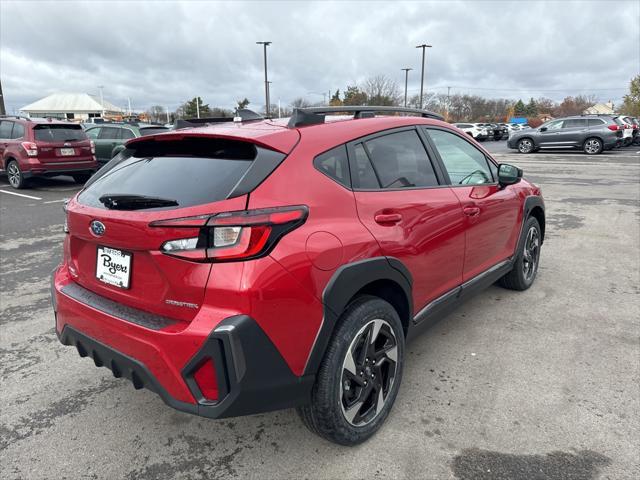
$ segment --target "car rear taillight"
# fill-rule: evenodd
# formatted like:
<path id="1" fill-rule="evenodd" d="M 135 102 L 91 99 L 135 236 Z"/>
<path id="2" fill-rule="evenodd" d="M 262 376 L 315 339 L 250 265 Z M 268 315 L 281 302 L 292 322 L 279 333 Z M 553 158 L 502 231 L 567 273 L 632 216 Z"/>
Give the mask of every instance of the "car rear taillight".
<path id="1" fill-rule="evenodd" d="M 23 149 L 24 149 L 28 156 L 33 157 L 37 156 L 38 154 L 38 149 L 36 144 L 32 142 L 21 142 L 21 145 Z"/>
<path id="2" fill-rule="evenodd" d="M 616 131 L 620 129 L 621 128 L 617 125 L 608 125 L 608 127 L 607 128 L 612 131 Z"/>
<path id="3" fill-rule="evenodd" d="M 163 253 L 188 260 L 200 262 L 221 262 L 253 259 L 261 257 L 269 253 L 277 243 L 281 237 L 303 224 L 308 216 L 308 208 L 304 206 L 288 206 L 272 208 L 222 213 L 211 216 L 205 215 L 152 222 L 149 227 L 198 229 L 198 235 L 167 241 L 160 248 Z"/>
<path id="4" fill-rule="evenodd" d="M 211 359 L 208 359 L 200 365 L 193 375 L 195 381 L 203 397 L 207 400 L 211 400 L 213 401 L 218 400 L 218 388 L 216 372 L 215 368 Z"/>
<path id="5" fill-rule="evenodd" d="M 90 140 L 91 153 L 94 154 L 95 154 L 95 144 L 93 140 Z"/>

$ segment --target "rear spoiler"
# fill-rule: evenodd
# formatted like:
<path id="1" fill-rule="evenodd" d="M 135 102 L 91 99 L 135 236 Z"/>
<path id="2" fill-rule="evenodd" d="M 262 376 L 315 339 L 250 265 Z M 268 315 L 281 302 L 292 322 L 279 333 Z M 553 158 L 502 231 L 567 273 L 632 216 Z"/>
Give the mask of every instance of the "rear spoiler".
<path id="1" fill-rule="evenodd" d="M 175 120 L 174 129 L 179 129 L 196 127 L 219 123 L 232 122 L 243 122 L 264 120 L 264 117 L 249 109 L 237 109 L 235 117 L 207 117 L 201 118 L 181 119 Z"/>

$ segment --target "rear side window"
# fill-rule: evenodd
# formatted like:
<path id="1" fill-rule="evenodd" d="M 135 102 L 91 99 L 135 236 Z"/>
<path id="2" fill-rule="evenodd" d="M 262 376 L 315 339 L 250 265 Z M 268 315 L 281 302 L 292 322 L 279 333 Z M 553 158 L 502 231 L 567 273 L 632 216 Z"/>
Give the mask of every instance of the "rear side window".
<path id="1" fill-rule="evenodd" d="M 442 130 L 428 129 L 427 131 L 435 146 L 449 175 L 452 185 L 463 185 L 493 183 L 493 174 L 489 165 L 490 163 L 482 152 L 465 140 L 457 135 Z"/>
<path id="2" fill-rule="evenodd" d="M 601 126 L 605 123 L 603 120 L 599 119 L 589 119 L 587 120 L 589 128 L 590 127 L 596 127 Z"/>
<path id="3" fill-rule="evenodd" d="M 354 158 L 350 165 L 352 176 L 353 187 L 363 189 L 376 189 L 380 188 L 377 178 L 367 154 L 362 144 L 359 144 L 354 147 Z"/>
<path id="4" fill-rule="evenodd" d="M 133 138 L 135 138 L 135 134 L 129 129 L 125 128 L 121 129 L 120 130 L 120 138 L 125 140 Z"/>
<path id="5" fill-rule="evenodd" d="M 563 128 L 575 128 L 586 127 L 587 123 L 587 119 L 567 119 L 569 120 L 565 120 L 563 124 Z"/>
<path id="6" fill-rule="evenodd" d="M 10 139 L 12 134 L 13 122 L 9 121 L 0 121 L 0 138 L 5 139 Z"/>
<path id="7" fill-rule="evenodd" d="M 14 123 L 11 139 L 18 139 L 24 137 L 25 131 L 25 129 L 23 125 L 18 123 Z"/>
<path id="8" fill-rule="evenodd" d="M 43 124 L 34 126 L 34 137 L 36 141 L 51 142 L 78 141 L 88 139 L 86 134 L 80 125 L 49 124 Z"/>
<path id="9" fill-rule="evenodd" d="M 320 155 L 314 159 L 314 167 L 320 171 L 345 187 L 350 188 L 351 183 L 350 178 L 348 160 L 346 150 L 346 146 L 342 145 Z"/>
<path id="10" fill-rule="evenodd" d="M 91 128 L 86 131 L 87 136 L 92 139 L 97 139 L 99 135 L 101 128 L 99 127 L 95 127 L 97 128 Z"/>
<path id="11" fill-rule="evenodd" d="M 381 136 L 365 142 L 365 147 L 370 158 L 381 188 L 425 187 L 436 186 L 438 182 L 433 169 L 421 140 L 415 130 L 410 130 Z"/>
<path id="12" fill-rule="evenodd" d="M 105 208 L 99 197 L 106 195 L 126 195 L 143 196 L 174 200 L 177 204 L 174 208 L 181 208 L 224 200 L 239 189 L 241 194 L 257 186 L 284 158 L 283 154 L 260 148 L 250 143 L 215 139 L 185 139 L 187 140 L 158 142 L 152 141 L 138 143 L 118 155 L 100 170 L 86 185 L 85 189 L 77 199 L 83 204 L 100 208 Z"/>
<path id="13" fill-rule="evenodd" d="M 98 136 L 99 139 L 116 140 L 120 139 L 120 129 L 113 127 L 102 127 Z"/>

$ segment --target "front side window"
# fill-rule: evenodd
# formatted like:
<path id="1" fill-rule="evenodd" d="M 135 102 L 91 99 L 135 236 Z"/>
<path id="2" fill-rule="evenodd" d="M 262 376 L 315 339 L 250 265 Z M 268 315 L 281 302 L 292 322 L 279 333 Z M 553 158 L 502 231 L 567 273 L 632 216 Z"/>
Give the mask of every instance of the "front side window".
<path id="1" fill-rule="evenodd" d="M 0 138 L 3 139 L 10 139 L 12 134 L 13 122 L 9 121 L 1 121 L 0 124 Z"/>
<path id="2" fill-rule="evenodd" d="M 438 186 L 438 182 L 434 171 L 420 138 L 415 130 L 409 130 L 381 136 L 365 142 L 365 147 L 370 159 L 380 187 L 384 189 L 389 189 Z"/>
<path id="3" fill-rule="evenodd" d="M 542 126 L 546 127 L 548 131 L 554 130 L 558 130 L 562 128 L 562 123 L 563 125 L 564 120 L 555 120 L 557 121 L 552 121 Z"/>
<path id="4" fill-rule="evenodd" d="M 314 167 L 320 171 L 345 187 L 350 188 L 350 178 L 346 146 L 342 145 L 320 155 L 314 159 Z"/>
<path id="5" fill-rule="evenodd" d="M 489 164 L 490 163 L 482 152 L 465 140 L 457 135 L 446 131 L 433 129 L 426 129 L 435 146 L 449 175 L 452 185 L 461 185 L 493 183 L 493 176 Z"/>
<path id="6" fill-rule="evenodd" d="M 100 127 L 95 127 L 97 128 L 91 128 L 86 131 L 87 136 L 91 139 L 97 139 L 99 135 L 100 131 Z"/>

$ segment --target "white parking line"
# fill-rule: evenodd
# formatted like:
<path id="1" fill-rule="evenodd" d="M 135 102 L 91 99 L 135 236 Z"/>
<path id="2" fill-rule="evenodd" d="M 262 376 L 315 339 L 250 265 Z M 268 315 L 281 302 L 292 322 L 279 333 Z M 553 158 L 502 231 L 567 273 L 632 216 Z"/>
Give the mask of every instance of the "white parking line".
<path id="1" fill-rule="evenodd" d="M 63 199 L 47 201 L 44 201 L 43 204 L 47 204 L 58 203 L 65 202 L 69 199 L 67 198 Z"/>
<path id="2" fill-rule="evenodd" d="M 1 193 L 10 194 L 8 195 L 13 195 L 26 198 L 37 200 L 42 200 L 42 198 L 28 195 L 18 193 L 14 192 L 4 191 L 6 190 L 0 190 Z"/>

